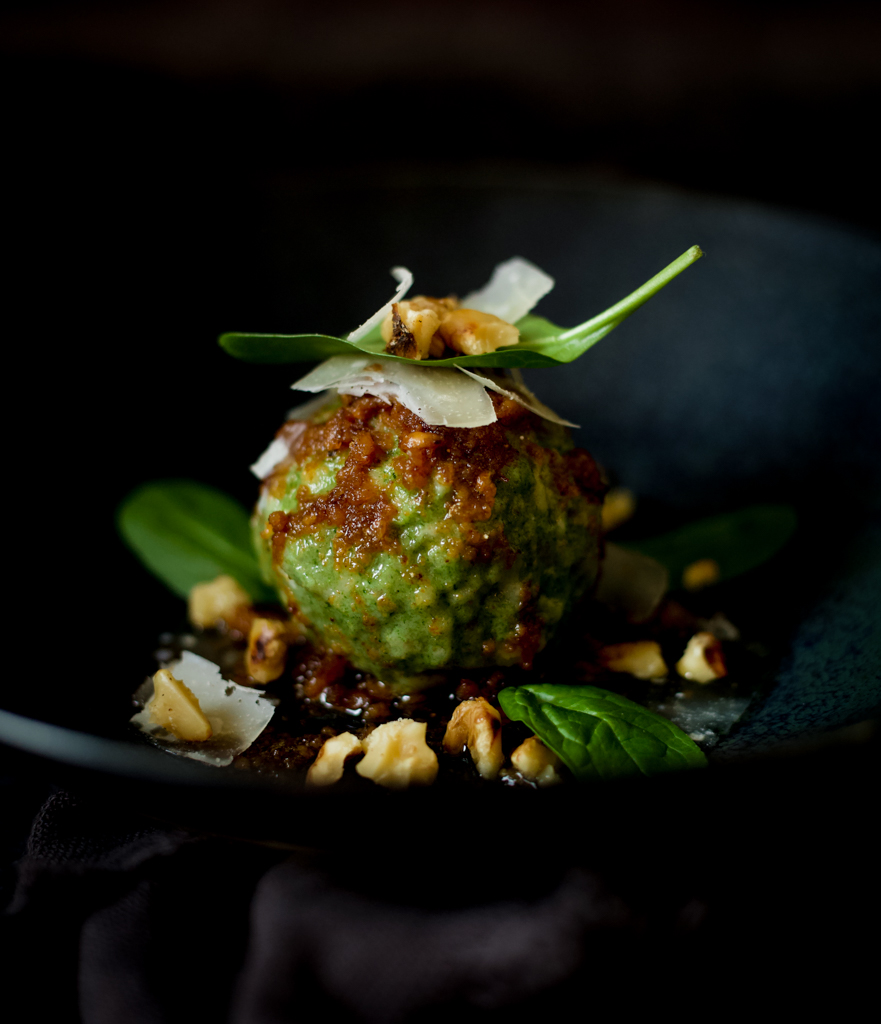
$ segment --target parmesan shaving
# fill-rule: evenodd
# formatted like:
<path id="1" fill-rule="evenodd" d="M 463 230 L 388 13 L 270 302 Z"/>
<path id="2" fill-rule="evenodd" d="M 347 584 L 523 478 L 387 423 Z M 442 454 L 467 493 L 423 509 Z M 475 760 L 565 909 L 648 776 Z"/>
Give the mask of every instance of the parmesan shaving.
<path id="1" fill-rule="evenodd" d="M 275 706 L 256 689 L 238 685 L 224 679 L 217 665 L 189 651 L 185 651 L 179 659 L 166 666 L 172 675 L 189 689 L 211 726 L 212 737 L 196 746 L 180 740 L 157 724 L 146 709 L 133 716 L 131 722 L 159 746 L 169 751 L 215 766 L 230 765 L 236 756 L 248 748 L 262 732 L 274 714 Z M 144 705 L 152 696 L 152 679 L 135 695 Z"/>
<path id="2" fill-rule="evenodd" d="M 304 421 L 310 419 L 328 404 L 330 396 L 321 394 L 316 397 L 299 404 L 288 411 L 286 415 L 286 420 L 300 420 Z"/>
<path id="3" fill-rule="evenodd" d="M 595 595 L 597 601 L 617 613 L 623 613 L 631 623 L 641 623 L 650 619 L 657 609 L 669 586 L 669 573 L 663 565 L 654 559 L 639 552 L 606 542 L 602 570 Z"/>
<path id="4" fill-rule="evenodd" d="M 315 392 L 336 388 L 339 393 L 356 396 L 371 394 L 386 400 L 395 399 L 430 425 L 466 428 L 488 425 L 497 419 L 493 405 L 482 381 L 458 373 L 453 369 L 418 366 L 373 356 L 335 356 L 321 364 L 291 387 L 297 390 Z"/>
<path id="5" fill-rule="evenodd" d="M 394 267 L 389 271 L 399 284 L 394 296 L 366 321 L 348 335 L 348 340 L 352 342 L 362 340 L 371 330 L 382 322 L 391 309 L 393 303 L 400 301 L 413 284 L 413 274 L 405 267 Z"/>
<path id="6" fill-rule="evenodd" d="M 274 470 L 289 454 L 288 444 L 280 438 L 275 438 L 255 463 L 250 466 L 251 472 L 261 481 L 267 478 Z"/>
<path id="7" fill-rule="evenodd" d="M 479 382 L 485 387 L 518 402 L 540 417 L 560 425 L 575 428 L 580 426 L 564 419 L 543 403 L 528 389 L 522 379 L 514 381 L 513 390 L 505 389 L 493 379 L 460 366 L 458 370 Z"/>
<path id="8" fill-rule="evenodd" d="M 459 304 L 464 308 L 473 309 L 492 314 L 512 324 L 530 312 L 540 299 L 554 287 L 554 279 L 525 259 L 515 257 L 496 266 L 489 282 L 482 288 L 465 296 Z"/>

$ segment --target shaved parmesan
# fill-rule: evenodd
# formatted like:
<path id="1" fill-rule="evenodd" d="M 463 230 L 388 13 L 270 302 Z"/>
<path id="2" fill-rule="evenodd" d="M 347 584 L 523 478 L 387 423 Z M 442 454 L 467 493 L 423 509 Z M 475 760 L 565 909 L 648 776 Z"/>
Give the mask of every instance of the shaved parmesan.
<path id="1" fill-rule="evenodd" d="M 368 394 L 388 400 L 395 399 L 422 419 L 426 424 L 465 428 L 484 426 L 496 421 L 495 410 L 484 384 L 452 369 L 421 366 L 370 356 L 335 356 L 321 364 L 291 387 L 297 390 L 316 392 L 335 387 L 339 393 L 357 396 Z"/>
<path id="2" fill-rule="evenodd" d="M 485 387 L 518 402 L 540 417 L 563 426 L 577 428 L 578 424 L 573 423 L 564 419 L 543 403 L 528 389 L 522 379 L 513 381 L 510 389 L 503 387 L 494 379 L 462 367 L 456 368 L 479 382 Z"/>
<path id="3" fill-rule="evenodd" d="M 393 303 L 400 301 L 413 284 L 413 275 L 406 267 L 392 267 L 390 273 L 400 283 L 393 297 L 385 304 L 371 317 L 348 335 L 348 340 L 353 342 L 361 339 L 367 335 L 371 330 L 382 322 L 391 309 Z"/>
<path id="4" fill-rule="evenodd" d="M 669 573 L 663 565 L 654 559 L 637 551 L 621 547 L 613 543 L 606 543 L 602 570 L 595 595 L 596 600 L 616 613 L 623 613 L 631 623 L 646 622 L 656 611 L 669 586 Z"/>
<path id="5" fill-rule="evenodd" d="M 512 324 L 530 312 L 540 299 L 554 287 L 554 279 L 525 259 L 516 257 L 496 266 L 490 281 L 482 288 L 465 296 L 460 303 L 463 308 L 473 309 L 492 314 Z"/>
<path id="6" fill-rule="evenodd" d="M 255 463 L 250 466 L 251 472 L 261 481 L 267 478 L 273 471 L 289 454 L 288 444 L 280 438 L 275 438 Z"/>
<path id="7" fill-rule="evenodd" d="M 216 766 L 228 765 L 257 739 L 273 716 L 275 708 L 259 691 L 225 680 L 216 664 L 186 650 L 179 659 L 166 666 L 170 673 L 190 690 L 211 727 L 213 737 L 197 745 L 179 739 L 156 723 L 146 709 L 133 716 L 131 722 L 163 749 Z M 145 704 L 152 695 L 152 679 L 135 694 Z"/>
<path id="8" fill-rule="evenodd" d="M 286 415 L 286 420 L 307 420 L 317 413 L 328 404 L 331 397 L 325 394 L 321 394 L 316 397 L 299 404 L 288 411 Z"/>

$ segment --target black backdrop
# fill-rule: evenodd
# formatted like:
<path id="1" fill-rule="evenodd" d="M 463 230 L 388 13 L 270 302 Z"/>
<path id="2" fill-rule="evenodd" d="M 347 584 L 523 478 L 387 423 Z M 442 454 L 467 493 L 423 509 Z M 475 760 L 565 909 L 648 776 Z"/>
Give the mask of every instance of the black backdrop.
<path id="1" fill-rule="evenodd" d="M 538 3 L 356 4 L 108 4 L 64 3 L 9 6 L 2 17 L 6 286 L 7 428 L 10 592 L 27 626 L 26 682 L 61 662 L 82 680 L 100 653 L 102 630 L 135 624 L 137 606 L 178 607 L 156 583 L 106 604 L 118 568 L 131 558 L 113 535 L 113 509 L 134 484 L 155 476 L 197 476 L 251 499 L 252 482 L 241 468 L 255 457 L 254 438 L 269 437 L 286 402 L 289 375 L 242 371 L 215 348 L 215 337 L 224 329 L 343 328 L 358 320 L 367 298 L 384 299 L 380 275 L 356 293 L 341 279 L 332 243 L 311 252 L 308 238 L 326 219 L 329 233 L 365 181 L 406 192 L 423 183 L 478 182 L 489 190 L 544 176 L 625 184 L 649 178 L 679 187 L 770 202 L 846 221 L 859 232 L 876 233 L 880 225 L 871 125 L 877 108 L 879 21 L 874 4 L 625 2 L 610 6 L 549 1 Z M 852 881 L 840 919 L 820 907 L 816 934 L 855 924 L 862 894 Z M 278 224 L 310 224 L 294 260 L 277 243 Z M 786 889 L 786 910 L 799 904 L 803 873 Z M 310 289 L 298 288 L 298 269 L 310 265 Z M 266 400 L 235 400 L 244 385 Z M 845 872 L 849 857 L 837 848 L 834 870 Z"/>

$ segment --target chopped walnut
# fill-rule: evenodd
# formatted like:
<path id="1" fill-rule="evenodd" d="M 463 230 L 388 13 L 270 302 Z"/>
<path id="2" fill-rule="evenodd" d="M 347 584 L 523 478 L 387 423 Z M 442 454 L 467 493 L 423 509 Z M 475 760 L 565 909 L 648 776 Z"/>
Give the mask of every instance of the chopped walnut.
<path id="1" fill-rule="evenodd" d="M 519 331 L 515 326 L 493 315 L 470 309 L 457 309 L 446 316 L 442 321 L 438 330 L 448 347 L 458 352 L 469 355 L 479 355 L 493 352 L 499 348 L 516 344 L 519 339 Z"/>
<path id="2" fill-rule="evenodd" d="M 381 328 L 381 335 L 386 344 L 386 353 L 413 359 L 424 359 L 443 355 L 444 341 L 437 333 L 441 320 L 458 305 L 453 297 L 440 299 L 424 296 L 418 296 L 410 300 L 394 303 Z"/>
<path id="3" fill-rule="evenodd" d="M 287 622 L 275 619 L 255 618 L 250 629 L 245 661 L 248 674 L 258 683 L 268 683 L 278 678 L 284 670 L 288 646 L 291 636 L 291 627 Z"/>
<path id="4" fill-rule="evenodd" d="M 715 636 L 708 632 L 700 632 L 691 637 L 681 658 L 675 667 L 680 676 L 691 681 L 704 684 L 727 675 L 727 669 L 721 644 Z"/>
<path id="5" fill-rule="evenodd" d="M 605 667 L 615 672 L 624 672 L 645 680 L 662 679 L 667 676 L 669 670 L 664 660 L 659 644 L 654 641 L 636 641 L 606 646 L 600 653 L 600 658 Z"/>
<path id="6" fill-rule="evenodd" d="M 366 755 L 356 766 L 357 773 L 386 788 L 400 790 L 413 785 L 429 785 L 434 782 L 438 769 L 437 755 L 428 746 L 425 739 L 427 723 L 404 719 L 399 719 L 379 726 L 361 741 Z"/>
<path id="7" fill-rule="evenodd" d="M 151 720 L 179 739 L 190 741 L 202 742 L 211 738 L 213 733 L 208 719 L 202 711 L 197 699 L 188 687 L 181 681 L 175 678 L 169 670 L 161 669 L 153 675 L 154 693 L 145 708 Z"/>
<path id="8" fill-rule="evenodd" d="M 544 787 L 556 784 L 563 780 L 556 770 L 560 763 L 559 757 L 552 751 L 536 736 L 532 736 L 519 745 L 511 755 L 511 760 L 514 767 L 526 778 L 536 782 L 538 786 Z"/>
<path id="9" fill-rule="evenodd" d="M 346 759 L 355 754 L 361 752 L 363 748 L 360 740 L 351 733 L 345 732 L 335 736 L 328 738 L 322 746 L 316 759 L 310 767 L 307 774 L 306 783 L 311 786 L 324 786 L 334 784 L 342 778 Z"/>
<path id="10" fill-rule="evenodd" d="M 695 591 L 716 583 L 720 578 L 720 567 L 716 561 L 706 557 L 689 564 L 682 572 L 682 584 L 687 590 Z"/>
<path id="11" fill-rule="evenodd" d="M 612 488 L 606 495 L 602 508 L 602 524 L 605 532 L 609 532 L 632 517 L 636 508 L 636 501 L 633 492 L 626 488 Z"/>
<path id="12" fill-rule="evenodd" d="M 451 754 L 459 753 L 467 746 L 479 773 L 484 779 L 491 780 L 497 777 L 504 761 L 501 738 L 501 720 L 499 712 L 482 697 L 462 701 L 456 708 L 445 732 L 443 743 L 446 750 Z"/>
<path id="13" fill-rule="evenodd" d="M 232 576 L 222 574 L 210 582 L 198 584 L 191 589 L 188 599 L 188 618 L 195 627 L 204 629 L 217 627 L 225 624 L 237 629 L 243 619 L 247 620 L 251 602 L 250 596 Z"/>

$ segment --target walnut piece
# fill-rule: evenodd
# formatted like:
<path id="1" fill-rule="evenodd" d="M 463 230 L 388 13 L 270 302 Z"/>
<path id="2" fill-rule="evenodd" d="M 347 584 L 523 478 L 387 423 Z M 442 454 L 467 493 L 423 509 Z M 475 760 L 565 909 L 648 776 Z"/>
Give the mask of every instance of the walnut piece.
<path id="1" fill-rule="evenodd" d="M 207 718 L 202 711 L 197 699 L 188 687 L 181 681 L 175 678 L 169 670 L 161 669 L 153 675 L 154 693 L 145 708 L 151 720 L 179 739 L 198 742 L 206 741 L 212 737 L 212 728 Z"/>
<path id="2" fill-rule="evenodd" d="M 715 636 L 708 632 L 700 632 L 691 637 L 681 658 L 676 665 L 676 669 L 680 676 L 688 680 L 703 684 L 728 675 L 721 644 Z"/>
<path id="3" fill-rule="evenodd" d="M 519 339 L 519 330 L 514 326 L 493 315 L 470 309 L 458 309 L 448 314 L 442 321 L 438 330 L 446 345 L 455 351 L 470 355 L 479 355 L 493 352 L 499 348 L 516 344 Z"/>
<path id="4" fill-rule="evenodd" d="M 559 757 L 552 751 L 536 736 L 532 736 L 519 745 L 511 755 L 511 760 L 514 767 L 526 778 L 536 782 L 539 787 L 545 787 L 562 782 L 562 778 L 556 770 L 560 763 Z"/>
<path id="5" fill-rule="evenodd" d="M 413 359 L 423 359 L 443 355 L 444 341 L 437 333 L 441 320 L 458 305 L 453 297 L 438 299 L 426 296 L 418 296 L 412 299 L 393 304 L 381 327 L 381 335 L 386 344 L 386 353 Z"/>
<path id="6" fill-rule="evenodd" d="M 615 672 L 624 672 L 644 680 L 662 679 L 668 675 L 668 668 L 664 660 L 659 644 L 654 641 L 636 641 L 605 646 L 601 651 L 600 658 L 605 667 Z"/>
<path id="7" fill-rule="evenodd" d="M 714 560 L 709 558 L 704 558 L 691 563 L 682 572 L 682 586 L 691 591 L 695 591 L 716 583 L 720 578 L 721 573 L 719 564 Z"/>
<path id="8" fill-rule="evenodd" d="M 602 524 L 604 532 L 609 532 L 633 516 L 636 509 L 636 501 L 633 492 L 626 488 L 617 487 L 609 490 L 605 497 L 602 508 Z"/>
<path id="9" fill-rule="evenodd" d="M 212 628 L 225 624 L 236 626 L 250 608 L 251 600 L 248 594 L 234 578 L 228 575 L 221 575 L 210 582 L 198 584 L 191 589 L 188 599 L 188 616 L 191 623 L 198 628 Z"/>
<path id="10" fill-rule="evenodd" d="M 254 618 L 249 634 L 245 661 L 248 674 L 258 683 L 268 683 L 278 678 L 284 670 L 291 629 L 288 623 L 280 620 L 263 618 Z"/>
<path id="11" fill-rule="evenodd" d="M 481 696 L 460 702 L 456 708 L 446 730 L 443 741 L 445 749 L 452 754 L 461 753 L 466 746 L 481 777 L 487 780 L 496 779 L 504 761 L 501 737 L 501 720 L 499 712 Z"/>
<path id="12" fill-rule="evenodd" d="M 515 326 L 493 315 L 476 310 L 459 308 L 456 299 L 452 296 L 440 299 L 427 296 L 418 296 L 411 299 L 393 304 L 381 327 L 381 335 L 386 344 L 386 353 L 416 359 L 443 357 L 445 346 L 464 354 L 483 354 L 492 352 L 499 348 L 516 344 L 519 339 L 519 331 Z"/>
<path id="13" fill-rule="evenodd" d="M 357 773 L 388 789 L 403 790 L 412 785 L 429 785 L 434 782 L 438 769 L 437 755 L 428 747 L 425 739 L 427 723 L 404 719 L 400 719 L 380 725 L 361 742 L 366 755 L 356 766 Z"/>
<path id="14" fill-rule="evenodd" d="M 316 759 L 310 767 L 307 774 L 306 783 L 311 786 L 325 786 L 338 782 L 342 777 L 346 759 L 363 749 L 361 741 L 352 733 L 345 732 L 335 736 L 328 738 L 322 746 Z"/>

